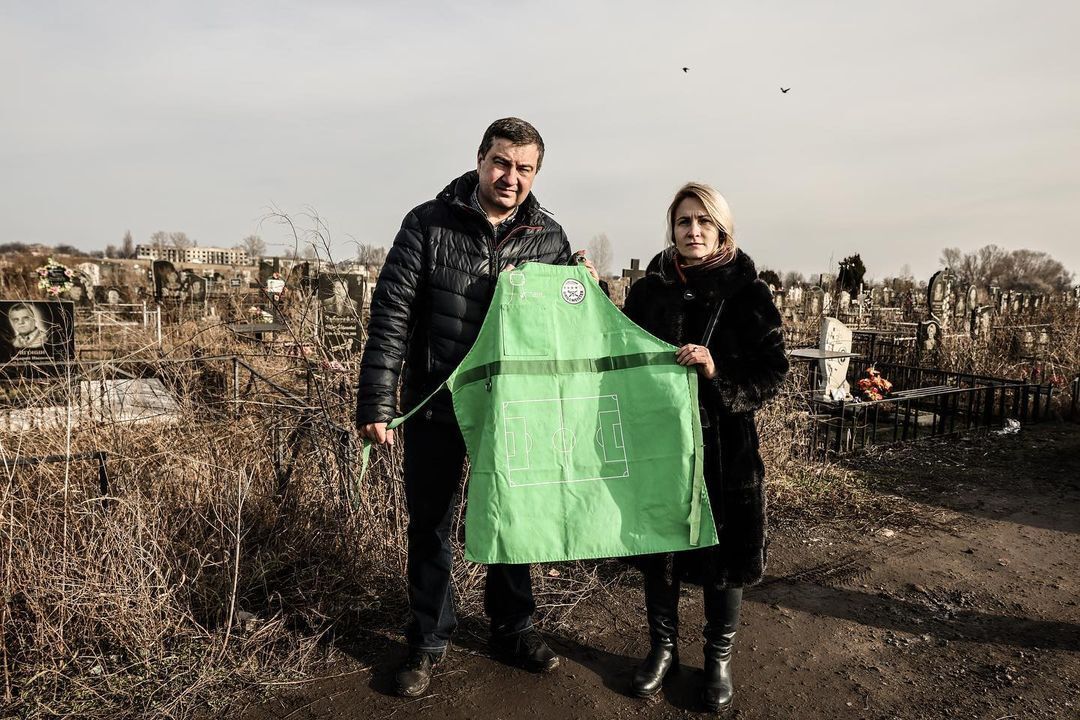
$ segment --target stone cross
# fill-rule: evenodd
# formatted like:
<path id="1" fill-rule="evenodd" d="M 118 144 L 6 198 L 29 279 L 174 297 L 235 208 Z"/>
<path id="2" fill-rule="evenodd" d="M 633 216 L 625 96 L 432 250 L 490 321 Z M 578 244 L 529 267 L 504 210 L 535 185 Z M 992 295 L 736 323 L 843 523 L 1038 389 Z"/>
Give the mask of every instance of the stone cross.
<path id="1" fill-rule="evenodd" d="M 630 285 L 645 276 L 645 271 L 640 269 L 640 260 L 636 258 L 631 258 L 631 268 L 622 270 L 622 277 L 628 279 L 629 285 Z"/>

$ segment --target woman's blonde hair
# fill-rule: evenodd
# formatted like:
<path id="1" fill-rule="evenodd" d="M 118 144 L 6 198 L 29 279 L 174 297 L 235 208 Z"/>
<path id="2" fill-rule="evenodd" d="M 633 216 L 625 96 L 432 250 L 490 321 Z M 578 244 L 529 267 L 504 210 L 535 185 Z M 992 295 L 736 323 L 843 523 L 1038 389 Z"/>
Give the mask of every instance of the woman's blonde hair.
<path id="1" fill-rule="evenodd" d="M 695 182 L 688 182 L 678 190 L 667 211 L 667 239 L 669 245 L 675 246 L 674 232 L 675 214 L 680 203 L 690 196 L 701 202 L 710 218 L 716 223 L 722 234 L 718 253 L 722 253 L 730 257 L 734 257 L 736 247 L 733 218 L 729 205 L 723 196 L 713 188 L 707 184 Z"/>

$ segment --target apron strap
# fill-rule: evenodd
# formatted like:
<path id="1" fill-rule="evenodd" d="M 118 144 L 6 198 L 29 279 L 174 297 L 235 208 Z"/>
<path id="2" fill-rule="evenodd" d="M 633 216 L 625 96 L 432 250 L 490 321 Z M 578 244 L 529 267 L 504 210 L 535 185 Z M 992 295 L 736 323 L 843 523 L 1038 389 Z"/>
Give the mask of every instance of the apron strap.
<path id="1" fill-rule="evenodd" d="M 704 481 L 703 462 L 704 455 L 703 440 L 703 432 L 696 406 L 693 413 L 694 441 L 694 463 L 690 502 L 690 512 L 688 520 L 689 528 L 689 544 L 694 547 L 700 546 L 700 538 L 703 502 L 707 495 L 707 488 Z M 692 376 L 688 375 L 688 380 Z"/>
<path id="2" fill-rule="evenodd" d="M 692 486 L 690 522 L 690 544 L 697 547 L 700 543 L 700 533 L 702 506 L 702 502 L 707 493 L 707 489 L 704 483 L 703 468 L 703 437 L 695 437 L 695 464 L 694 477 Z M 725 303 L 722 297 L 708 320 L 701 344 L 707 348 L 711 340 Z M 702 432 L 699 427 L 700 420 L 695 425 L 695 436 Z"/>
<path id="3" fill-rule="evenodd" d="M 364 438 L 361 451 L 361 465 L 356 481 L 356 492 L 353 503 L 354 509 L 358 507 L 359 490 L 368 470 L 371 449 L 374 443 L 370 438 Z M 387 424 L 387 430 L 396 429 L 424 406 L 439 392 L 446 387 L 448 382 L 444 381 L 431 393 L 406 414 L 395 418 Z"/>

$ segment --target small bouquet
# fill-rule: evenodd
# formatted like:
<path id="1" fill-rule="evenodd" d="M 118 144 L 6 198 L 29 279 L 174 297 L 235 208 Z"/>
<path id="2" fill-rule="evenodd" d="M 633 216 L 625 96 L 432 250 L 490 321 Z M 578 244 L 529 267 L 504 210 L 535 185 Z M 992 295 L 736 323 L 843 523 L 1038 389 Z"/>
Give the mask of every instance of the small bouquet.
<path id="1" fill-rule="evenodd" d="M 892 383 L 882 376 L 880 372 L 876 370 L 875 366 L 871 365 L 866 369 L 866 377 L 858 380 L 857 385 L 862 399 L 868 401 L 882 400 L 889 396 L 892 390 Z"/>

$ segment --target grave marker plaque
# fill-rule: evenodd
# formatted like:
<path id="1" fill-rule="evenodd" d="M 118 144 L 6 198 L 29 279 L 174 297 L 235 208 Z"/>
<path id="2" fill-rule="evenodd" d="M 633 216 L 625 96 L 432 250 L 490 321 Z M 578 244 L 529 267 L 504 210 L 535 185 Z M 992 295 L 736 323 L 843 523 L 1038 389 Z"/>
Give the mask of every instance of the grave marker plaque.
<path id="1" fill-rule="evenodd" d="M 74 358 L 74 304 L 69 301 L 0 301 L 0 364 L 31 365 L 38 363 L 70 360 Z"/>
<path id="2" fill-rule="evenodd" d="M 325 274 L 318 275 L 317 295 L 320 311 L 322 342 L 327 351 L 335 358 L 343 359 L 359 351 L 361 346 L 361 315 L 366 293 L 366 279 L 356 274 Z"/>

